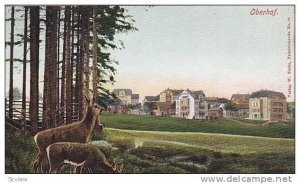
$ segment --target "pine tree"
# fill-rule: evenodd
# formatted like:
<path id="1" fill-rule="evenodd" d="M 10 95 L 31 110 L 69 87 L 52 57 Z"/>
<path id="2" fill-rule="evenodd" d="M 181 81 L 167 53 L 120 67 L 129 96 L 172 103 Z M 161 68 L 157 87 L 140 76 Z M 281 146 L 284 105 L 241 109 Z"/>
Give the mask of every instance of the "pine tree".
<path id="1" fill-rule="evenodd" d="M 96 16 L 96 8 L 97 7 L 93 6 L 93 30 L 92 28 L 93 32 L 93 74 L 92 72 L 93 78 L 93 97 L 94 103 L 98 95 L 98 91 L 97 78 L 97 52 L 98 44 L 97 37 L 97 33 Z"/>
<path id="2" fill-rule="evenodd" d="M 65 53 L 66 73 L 66 123 L 70 123 L 72 120 L 72 77 L 71 58 L 71 47 L 70 43 L 71 35 L 71 8 L 70 6 L 66 6 L 65 9 L 65 33 L 65 48 L 64 46 Z"/>
<path id="3" fill-rule="evenodd" d="M 28 7 L 25 6 L 24 9 L 25 10 L 24 17 L 24 38 L 23 55 L 23 76 L 22 93 L 22 108 L 25 112 L 26 110 L 26 82 L 27 64 L 27 33 L 28 35 L 27 31 L 28 27 L 27 23 L 28 15 Z"/>
<path id="4" fill-rule="evenodd" d="M 10 69 L 9 86 L 9 118 L 12 119 L 13 115 L 13 78 L 14 72 L 13 74 L 14 66 L 14 32 L 15 20 L 14 16 L 15 12 L 15 8 L 16 7 L 12 6 L 11 11 L 11 26 L 10 49 Z"/>
<path id="5" fill-rule="evenodd" d="M 57 27 L 58 7 L 56 6 L 46 6 L 46 32 L 45 55 L 45 64 L 44 87 L 44 100 L 43 104 L 44 116 L 45 123 L 47 126 L 47 128 L 56 126 L 56 110 L 58 98 L 57 97 L 57 82 L 56 78 L 57 74 Z"/>
<path id="6" fill-rule="evenodd" d="M 37 132 L 38 124 L 38 114 L 39 92 L 39 31 L 40 33 L 39 26 L 40 22 L 39 13 L 39 6 L 34 6 L 30 8 L 30 61 L 30 110 L 29 108 L 30 113 L 31 127 L 32 134 L 34 134 Z"/>

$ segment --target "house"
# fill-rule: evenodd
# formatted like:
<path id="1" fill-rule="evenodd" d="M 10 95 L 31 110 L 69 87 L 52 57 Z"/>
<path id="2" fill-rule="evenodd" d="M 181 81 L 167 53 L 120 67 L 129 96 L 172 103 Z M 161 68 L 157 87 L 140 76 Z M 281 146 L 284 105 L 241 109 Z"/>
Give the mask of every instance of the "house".
<path id="1" fill-rule="evenodd" d="M 254 92 L 250 95 L 249 102 L 249 118 L 255 120 L 259 120 L 278 121 L 285 121 L 287 117 L 287 107 L 286 98 L 284 94 L 280 92 L 273 91 L 267 90 L 262 90 Z"/>
<path id="2" fill-rule="evenodd" d="M 168 88 L 166 89 L 159 94 L 159 101 L 162 102 L 171 102 L 171 103 L 175 102 L 176 98 L 176 95 L 180 94 L 180 93 L 184 91 L 182 90 L 172 90 Z"/>
<path id="3" fill-rule="evenodd" d="M 237 108 L 231 110 L 227 109 L 227 110 L 225 109 L 226 105 L 224 106 L 223 111 L 223 117 L 226 118 L 248 118 L 249 116 L 249 99 L 250 95 L 248 94 L 241 94 L 237 93 L 239 94 L 233 94 L 231 97 L 230 101 L 225 104 L 229 103 L 235 106 Z"/>
<path id="4" fill-rule="evenodd" d="M 239 94 L 233 94 L 230 101 L 238 105 L 249 105 L 249 99 L 250 95 L 248 94 L 241 94 L 237 93 Z"/>
<path id="5" fill-rule="evenodd" d="M 175 110 L 173 103 L 169 102 L 156 102 L 156 108 L 157 109 L 153 110 L 153 115 L 158 116 L 174 116 L 175 114 Z"/>
<path id="6" fill-rule="evenodd" d="M 155 96 L 145 96 L 144 101 L 143 99 L 143 104 L 146 102 L 158 102 L 159 100 L 159 95 Z"/>
<path id="7" fill-rule="evenodd" d="M 242 118 L 248 118 L 249 116 L 249 103 L 247 104 L 242 104 L 238 105 L 238 108 L 237 117 Z"/>
<path id="8" fill-rule="evenodd" d="M 133 105 L 137 105 L 139 102 L 139 94 L 133 94 L 131 89 L 114 89 L 113 92 L 116 96 L 119 100 L 120 98 L 120 105 L 129 105 L 129 104 Z"/>
<path id="9" fill-rule="evenodd" d="M 131 105 L 135 105 L 134 106 L 139 104 L 139 94 L 132 94 L 131 97 Z"/>
<path id="10" fill-rule="evenodd" d="M 207 106 L 204 100 L 205 99 L 205 95 L 202 90 L 196 91 L 192 91 L 188 89 L 185 90 L 176 96 L 176 112 L 175 110 L 176 117 L 184 118 L 189 119 L 200 119 L 204 118 L 206 114 Z"/>
<path id="11" fill-rule="evenodd" d="M 209 108 L 218 107 L 223 103 L 220 103 L 218 97 L 205 97 L 205 102 L 207 103 L 208 107 Z"/>
<path id="12" fill-rule="evenodd" d="M 220 107 L 212 107 L 214 108 L 210 108 L 208 111 L 208 114 L 207 118 L 210 119 L 219 119 L 223 117 L 223 109 Z"/>
<path id="13" fill-rule="evenodd" d="M 131 104 L 131 100 L 132 90 L 130 89 L 114 89 L 113 92 L 120 101 L 121 105 L 126 105 Z"/>

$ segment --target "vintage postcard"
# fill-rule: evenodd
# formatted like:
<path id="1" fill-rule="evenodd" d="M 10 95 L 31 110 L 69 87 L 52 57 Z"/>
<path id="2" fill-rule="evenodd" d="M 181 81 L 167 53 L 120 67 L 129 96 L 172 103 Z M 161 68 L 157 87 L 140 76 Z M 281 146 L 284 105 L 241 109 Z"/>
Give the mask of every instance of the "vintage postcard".
<path id="1" fill-rule="evenodd" d="M 259 174 L 295 174 L 295 5 L 289 5 L 138 5 L 75 5 L 5 5 L 5 174 L 16 174 L 53 173 L 58 174 Z M 282 175 L 271 182 L 283 182 L 291 179 Z M 214 182 L 207 176 L 205 182 Z M 12 178 L 13 181 L 21 180 L 25 178 Z"/>

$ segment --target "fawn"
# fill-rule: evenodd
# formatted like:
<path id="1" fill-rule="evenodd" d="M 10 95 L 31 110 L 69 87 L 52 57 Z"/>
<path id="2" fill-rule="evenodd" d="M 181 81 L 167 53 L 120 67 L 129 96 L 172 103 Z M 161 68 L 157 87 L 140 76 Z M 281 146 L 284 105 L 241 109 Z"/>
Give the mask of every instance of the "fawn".
<path id="1" fill-rule="evenodd" d="M 115 162 L 111 165 L 107 160 L 104 154 L 96 147 L 92 145 L 88 144 L 69 142 L 59 142 L 49 145 L 46 150 L 50 166 L 49 173 L 60 173 L 62 168 L 64 164 L 69 164 L 74 167 L 73 173 L 77 171 L 76 167 L 81 167 L 80 173 L 82 173 L 82 169 L 86 169 L 88 173 L 111 173 L 109 174 L 117 173 L 121 173 L 124 165 L 117 166 Z"/>

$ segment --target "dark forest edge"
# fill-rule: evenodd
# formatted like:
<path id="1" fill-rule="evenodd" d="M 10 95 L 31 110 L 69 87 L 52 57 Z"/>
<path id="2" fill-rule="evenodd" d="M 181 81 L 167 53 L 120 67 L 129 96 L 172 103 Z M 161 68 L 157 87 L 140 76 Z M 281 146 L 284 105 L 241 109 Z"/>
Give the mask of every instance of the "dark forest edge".
<path id="1" fill-rule="evenodd" d="M 114 6 L 102 5 L 99 6 L 6 6 L 7 10 L 10 10 L 10 17 L 6 17 L 6 21 L 10 23 L 10 39 L 6 41 L 6 46 L 10 47 L 10 51 L 9 58 L 6 58 L 10 66 L 9 76 L 8 118 L 12 119 L 13 115 L 14 81 L 14 68 L 19 65 L 22 67 L 22 109 L 30 115 L 31 131 L 32 136 L 39 131 L 38 126 L 38 122 L 42 122 L 42 129 L 48 129 L 59 125 L 57 114 L 57 110 L 62 108 L 65 109 L 62 115 L 67 117 L 64 124 L 71 123 L 73 114 L 78 114 L 81 120 L 84 109 L 84 94 L 88 95 L 105 107 L 114 102 L 116 98 L 114 94 L 104 87 L 108 83 L 113 84 L 115 81 L 114 76 L 116 73 L 115 65 L 119 63 L 111 57 L 111 50 L 124 48 L 124 43 L 120 40 L 115 39 L 115 34 L 138 30 L 134 26 L 134 18 L 130 16 L 125 8 L 116 5 Z M 26 89 L 30 87 L 30 102 L 29 109 L 26 108 Z M 41 98 L 43 102 L 43 117 L 39 119 L 39 114 L 38 105 Z M 23 53 L 21 58 L 16 58 L 15 47 L 23 48 Z M 23 30 L 15 27 L 16 21 L 23 21 Z M 40 75 L 40 69 L 43 63 L 45 67 L 43 69 L 44 77 L 42 80 Z M 45 52 L 45 57 L 41 59 L 41 51 Z M 26 80 L 30 80 L 30 86 L 26 86 Z M 29 71 L 30 79 L 26 79 L 26 76 Z M 29 65 L 31 70 L 26 71 Z M 40 89 L 43 84 L 43 91 Z"/>

